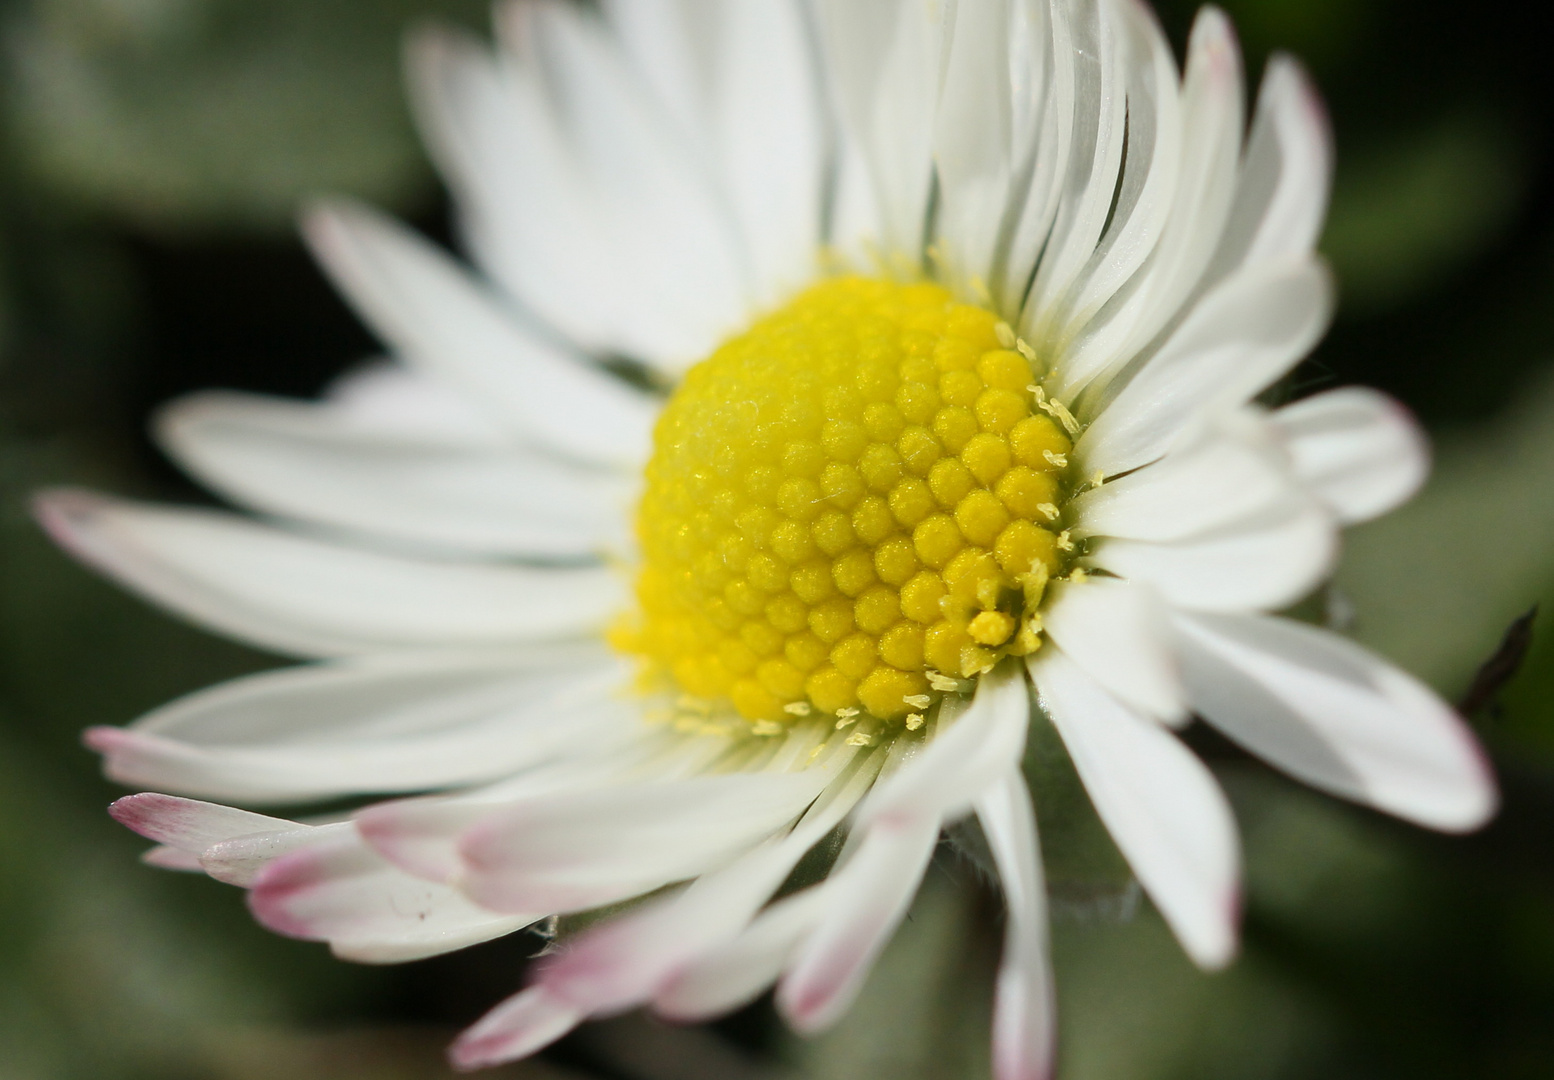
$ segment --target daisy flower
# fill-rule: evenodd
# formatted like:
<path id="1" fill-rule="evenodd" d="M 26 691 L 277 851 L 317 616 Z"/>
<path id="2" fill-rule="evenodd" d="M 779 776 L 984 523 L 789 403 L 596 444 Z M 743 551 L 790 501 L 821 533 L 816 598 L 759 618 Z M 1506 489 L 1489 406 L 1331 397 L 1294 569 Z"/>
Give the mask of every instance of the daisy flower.
<path id="1" fill-rule="evenodd" d="M 1413 494 L 1428 470 L 1424 439 L 1400 407 L 1373 391 L 1340 388 L 1273 410 L 1256 401 L 1315 345 L 1329 318 L 1333 286 L 1313 248 L 1324 216 L 1331 148 L 1321 105 L 1293 60 L 1270 60 L 1248 124 L 1238 48 L 1224 15 L 1203 10 L 1180 68 L 1148 8 L 1132 0 L 604 0 L 596 10 L 555 0 L 515 0 L 497 11 L 496 48 L 441 30 L 414 38 L 409 67 L 422 128 L 453 193 L 472 268 L 367 208 L 335 201 L 308 212 L 304 231 L 323 265 L 394 357 L 313 403 L 213 392 L 176 402 L 157 421 L 162 443 L 192 474 L 260 519 L 64 491 L 41 498 L 40 517 L 65 548 L 153 602 L 253 645 L 313 661 L 205 690 L 89 740 L 118 781 L 156 790 L 115 803 L 115 817 L 159 844 L 147 859 L 243 886 L 260 922 L 362 962 L 403 961 L 468 946 L 555 916 L 612 908 L 535 965 L 525 986 L 457 1040 L 453 1060 L 471 1068 L 529 1055 L 587 1018 L 644 1005 L 678 1021 L 719 1015 L 776 986 L 776 1007 L 800 1033 L 837 1022 L 906 909 L 946 825 L 974 814 L 994 856 L 1008 913 L 992 1035 L 999 1080 L 1048 1076 L 1054 1036 L 1042 865 L 1022 756 L 1033 707 L 1055 724 L 1102 820 L 1183 948 L 1204 968 L 1225 965 L 1237 948 L 1236 824 L 1213 776 L 1177 737 L 1193 716 L 1305 783 L 1439 830 L 1473 829 L 1493 812 L 1495 786 L 1465 725 L 1425 686 L 1339 636 L 1275 615 L 1310 593 L 1333 569 L 1340 526 L 1379 515 Z M 366 805 L 343 818 L 297 821 L 232 807 L 358 798 Z"/>

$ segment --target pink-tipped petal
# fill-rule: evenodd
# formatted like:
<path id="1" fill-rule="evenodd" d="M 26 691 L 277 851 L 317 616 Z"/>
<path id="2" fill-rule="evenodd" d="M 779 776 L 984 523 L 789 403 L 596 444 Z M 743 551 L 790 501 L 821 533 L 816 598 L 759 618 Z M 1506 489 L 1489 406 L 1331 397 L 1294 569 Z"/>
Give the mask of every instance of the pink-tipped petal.
<path id="1" fill-rule="evenodd" d="M 1003 954 L 998 975 L 994 1007 L 992 1056 L 995 1080 L 1046 1080 L 1052 1073 L 1056 1039 L 1055 998 L 1048 949 L 1046 897 L 1034 811 L 1024 776 L 1018 768 L 1011 768 L 979 803 L 976 810 L 996 863 L 1008 912 Z"/>
<path id="2" fill-rule="evenodd" d="M 280 934 L 301 939 L 329 941 L 337 953 L 362 962 L 398 962 L 446 952 L 515 931 L 541 916 L 535 915 L 499 915 L 479 908 L 452 888 L 411 878 L 365 847 L 353 832 L 345 831 L 271 862 L 259 872 L 249 896 L 249 908 L 263 925 Z"/>
<path id="3" fill-rule="evenodd" d="M 1223 967 L 1233 957 L 1237 944 L 1239 856 L 1237 834 L 1229 805 L 1210 771 L 1164 727 L 1133 712 L 1094 682 L 1070 659 L 1056 649 L 1043 649 L 1030 667 L 1045 708 L 1057 728 L 1098 813 L 1145 889 L 1194 961 L 1208 969 Z"/>
<path id="4" fill-rule="evenodd" d="M 817 1033 L 838 1021 L 857 996 L 870 969 L 908 908 L 938 840 L 941 819 L 931 814 L 908 819 L 896 815 L 874 824 L 847 863 L 824 887 L 831 893 L 827 912 L 813 933 L 802 943 L 777 991 L 777 1007 L 793 1028 L 803 1034 Z"/>
<path id="5" fill-rule="evenodd" d="M 1194 616 L 1178 613 L 1185 673 L 1194 708 L 1233 739 L 1307 783 L 1428 827 L 1456 833 L 1477 828 L 1494 815 L 1498 802 L 1496 784 L 1483 751 L 1462 718 L 1419 681 L 1338 635 L 1285 619 L 1263 616 Z"/>
<path id="6" fill-rule="evenodd" d="M 565 1035 L 583 1019 L 582 1012 L 538 986 L 526 989 L 504 1001 L 458 1037 L 448 1053 L 455 1068 L 466 1071 L 494 1066 L 529 1056 Z"/>

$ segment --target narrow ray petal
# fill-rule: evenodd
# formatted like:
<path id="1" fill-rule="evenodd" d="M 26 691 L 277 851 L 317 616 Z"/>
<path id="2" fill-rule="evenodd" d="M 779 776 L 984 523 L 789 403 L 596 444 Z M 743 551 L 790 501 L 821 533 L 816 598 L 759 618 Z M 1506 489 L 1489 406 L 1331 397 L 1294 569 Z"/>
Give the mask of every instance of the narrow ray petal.
<path id="1" fill-rule="evenodd" d="M 462 887 L 478 902 L 496 911 L 578 911 L 625 899 L 705 871 L 763 839 L 800 814 L 824 781 L 800 773 L 712 776 L 666 784 L 639 784 L 532 799 L 502 808 L 466 832 L 459 848 L 467 867 Z"/>
<path id="2" fill-rule="evenodd" d="M 1147 892 L 1193 959 L 1204 968 L 1217 968 L 1228 962 L 1236 949 L 1239 864 L 1236 831 L 1228 804 L 1210 772 L 1163 727 L 1133 713 L 1105 692 L 1059 650 L 1044 651 L 1030 666 L 1042 702 L 1062 737 L 1098 813 Z"/>
<path id="3" fill-rule="evenodd" d="M 977 815 L 999 871 L 1008 919 L 995 996 L 992 1053 L 996 1080 L 1044 1080 L 1051 1075 L 1056 1043 L 1055 1000 L 1048 946 L 1046 894 L 1034 810 L 1023 772 L 1013 767 L 977 803 Z"/>
<path id="4" fill-rule="evenodd" d="M 1176 722 L 1186 720 L 1185 694 L 1175 656 L 1167 611 L 1157 592 L 1147 585 L 1096 578 L 1081 584 L 1059 583 L 1054 597 L 1043 611 L 1044 626 L 1054 643 L 1089 675 L 1125 703 L 1165 721 Z"/>
<path id="5" fill-rule="evenodd" d="M 210 392 L 186 397 L 161 411 L 156 424 L 160 442 L 183 467 L 212 488 L 255 510 L 352 533 L 374 543 L 386 539 L 483 555 L 573 558 L 626 549 L 633 483 L 620 476 L 579 467 L 520 446 L 471 446 L 347 424 L 332 407 L 236 393 Z"/>
<path id="6" fill-rule="evenodd" d="M 395 649 L 497 646 L 579 636 L 602 627 L 620 606 L 624 586 L 614 571 L 602 568 L 544 569 L 423 560 L 376 553 L 300 536 L 217 512 L 167 508 L 64 489 L 38 497 L 37 514 L 56 541 L 82 559 L 148 599 L 196 621 L 260 647 L 301 656 L 336 656 Z"/>
<path id="7" fill-rule="evenodd" d="M 454 888 L 410 877 L 367 848 L 353 831 L 348 830 L 326 841 L 312 844 L 267 864 L 256 876 L 248 903 L 256 918 L 267 927 L 286 936 L 330 942 L 337 955 L 360 962 L 395 963 L 436 955 L 510 933 L 542 917 L 543 913 L 498 914 L 476 906 Z"/>
<path id="8" fill-rule="evenodd" d="M 1095 544 L 1091 554 L 1094 564 L 1123 577 L 1152 584 L 1170 604 L 1193 610 L 1216 611 L 1271 610 L 1291 605 L 1309 592 L 1332 570 L 1337 552 L 1337 529 L 1325 507 L 1298 492 L 1257 515 L 1181 541 L 1159 543 L 1107 538 Z"/>
<path id="9" fill-rule="evenodd" d="M 1327 326 L 1333 304 L 1332 283 L 1324 265 L 1309 257 L 1253 268 L 1231 277 L 1205 296 L 1173 335 L 1102 411 L 1075 446 L 1083 476 L 1098 472 L 1109 476 L 1141 466 L 1165 454 L 1180 437 L 1205 419 L 1243 404 L 1284 374 L 1310 350 Z"/>
<path id="10" fill-rule="evenodd" d="M 309 213 L 303 227 L 316 254 L 361 314 L 406 362 L 464 388 L 470 395 L 509 416 L 517 432 L 576 459 L 626 467 L 638 466 L 646 458 L 656 406 L 649 398 L 607 373 L 566 356 L 518 323 L 492 296 L 449 257 L 403 227 L 357 204 L 326 202 Z"/>
<path id="11" fill-rule="evenodd" d="M 1415 494 L 1428 476 L 1430 459 L 1427 440 L 1418 425 L 1402 406 L 1382 393 L 1358 387 L 1347 387 L 1318 394 L 1272 412 L 1271 421 L 1283 435 L 1297 473 L 1333 510 L 1345 525 L 1373 519 L 1401 505 Z"/>
<path id="12" fill-rule="evenodd" d="M 1495 812 L 1497 797 L 1487 761 L 1468 728 L 1443 701 L 1416 680 L 1339 636 L 1281 618 L 1238 615 L 1216 616 L 1179 614 L 1185 672 L 1193 707 L 1233 739 L 1306 782 L 1429 827 L 1455 832 L 1478 828 Z"/>

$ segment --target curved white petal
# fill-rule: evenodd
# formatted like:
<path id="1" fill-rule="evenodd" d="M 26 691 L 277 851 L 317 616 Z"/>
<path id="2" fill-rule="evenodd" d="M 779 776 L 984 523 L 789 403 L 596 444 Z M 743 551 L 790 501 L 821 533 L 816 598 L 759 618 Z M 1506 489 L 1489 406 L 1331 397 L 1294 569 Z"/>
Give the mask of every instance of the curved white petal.
<path id="1" fill-rule="evenodd" d="M 531 568 L 398 557 L 300 536 L 218 512 L 162 507 L 66 490 L 47 493 L 37 499 L 37 516 L 57 541 L 73 554 L 149 600 L 234 637 L 276 651 L 304 656 L 331 656 L 423 648 L 480 648 L 582 636 L 603 627 L 624 601 L 624 583 L 615 571 L 604 568 Z"/>
<path id="2" fill-rule="evenodd" d="M 357 812 L 354 819 L 358 831 L 377 852 L 414 876 L 447 884 L 461 880 L 466 870 L 459 843 L 465 832 L 507 807 L 530 805 L 557 797 L 566 798 L 613 789 L 635 788 L 646 782 L 661 784 L 701 775 L 730 749 L 727 739 L 713 737 L 692 738 L 678 732 L 644 724 L 639 704 L 624 696 L 619 723 L 577 728 L 564 721 L 557 726 L 572 738 L 559 739 L 566 751 L 490 784 L 449 795 L 435 794 L 376 803 Z"/>
<path id="3" fill-rule="evenodd" d="M 422 439 L 440 444 L 485 448 L 513 446 L 514 437 L 499 421 L 455 387 L 390 359 L 379 359 L 366 362 L 345 372 L 326 387 L 318 407 L 341 427 L 383 437 L 394 436 L 411 440 Z M 233 395 L 247 401 L 269 400 L 253 395 Z"/>
<path id="4" fill-rule="evenodd" d="M 622 900 L 706 871 L 758 843 L 797 817 L 817 794 L 824 780 L 802 772 L 741 774 L 702 777 L 671 783 L 642 783 L 528 799 L 498 809 L 467 830 L 458 846 L 465 866 L 461 887 L 477 902 L 495 911 L 578 911 Z"/>
<path id="5" fill-rule="evenodd" d="M 956 713 L 950 700 L 941 704 L 937 730 L 879 782 L 857 811 L 855 827 L 864 830 L 881 820 L 916 818 L 928 813 L 949 821 L 963 815 L 1011 762 L 1018 762 L 1023 754 L 1030 713 L 1029 689 L 1017 664 L 1010 663 L 980 677 L 974 699 Z"/>
<path id="6" fill-rule="evenodd" d="M 1333 288 L 1325 265 L 1312 257 L 1302 257 L 1270 266 L 1260 265 L 1237 274 L 1210 291 L 1164 344 L 1103 409 L 1076 444 L 1075 453 L 1082 475 L 1123 473 L 1161 457 L 1184 435 L 1206 419 L 1241 405 L 1279 378 L 1309 351 L 1326 328 L 1332 308 Z"/>
<path id="7" fill-rule="evenodd" d="M 622 337 L 616 330 L 622 304 L 632 304 L 625 266 L 610 259 L 609 227 L 596 207 L 596 194 L 582 176 L 537 65 L 497 59 L 486 44 L 469 35 L 438 29 L 423 29 L 409 38 L 406 73 L 422 138 L 456 197 L 461 227 L 475 260 L 511 293 L 577 344 L 600 353 L 620 348 Z"/>
<path id="8" fill-rule="evenodd" d="M 411 47 L 411 75 L 422 128 L 460 193 L 466 234 L 476 258 L 517 297 L 578 343 L 599 352 L 623 353 L 675 371 L 704 356 L 750 314 L 749 276 L 736 240 L 733 212 L 687 136 L 676 128 L 599 18 L 568 3 L 542 0 L 498 9 L 501 52 L 495 59 L 482 47 L 445 33 L 423 34 Z"/>
<path id="9" fill-rule="evenodd" d="M 1073 119 L 1069 151 L 1049 234 L 1041 239 L 1035 277 L 1021 317 L 1022 332 L 1043 355 L 1052 356 L 1060 345 L 1061 309 L 1091 259 L 1108 223 L 1124 155 L 1130 52 L 1126 36 L 1126 20 L 1119 15 L 1120 4 L 1105 0 L 1099 3 L 1073 6 L 1067 23 L 1070 36 Z"/>
<path id="10" fill-rule="evenodd" d="M 1340 636 L 1274 617 L 1177 615 L 1182 638 L 1184 669 L 1193 707 L 1227 735 L 1305 782 L 1432 828 L 1459 832 L 1479 827 L 1495 812 L 1496 787 L 1483 752 L 1465 724 L 1442 700 L 1416 680 Z"/>
<path id="11" fill-rule="evenodd" d="M 832 900 L 822 885 L 784 898 L 764 910 L 740 935 L 710 949 L 677 974 L 653 997 L 653 1011 L 675 1022 L 702 1022 L 752 1002 L 778 979 L 803 937 L 814 929 Z"/>
<path id="12" fill-rule="evenodd" d="M 544 914 L 497 914 L 477 906 L 454 888 L 410 877 L 365 846 L 353 831 L 345 831 L 324 841 L 313 843 L 269 863 L 255 876 L 248 904 L 256 919 L 271 930 L 290 937 L 329 942 L 337 956 L 359 962 L 396 963 L 442 954 L 516 931 Z"/>
<path id="13" fill-rule="evenodd" d="M 1043 607 L 1043 625 L 1051 640 L 1096 681 L 1130 706 L 1170 723 L 1186 720 L 1185 693 L 1176 661 L 1167 610 L 1157 594 L 1150 586 L 1096 577 L 1082 583 L 1062 582 L 1055 584 L 1053 598 Z"/>
<path id="14" fill-rule="evenodd" d="M 143 792 L 118 799 L 109 808 L 109 813 L 116 821 L 140 835 L 166 846 L 195 856 L 221 841 L 244 835 L 308 828 L 302 824 L 218 804 L 151 792 Z"/>
<path id="15" fill-rule="evenodd" d="M 1298 62 L 1286 55 L 1276 54 L 1268 61 L 1238 179 L 1236 197 L 1220 244 L 1205 278 L 1211 283 L 1243 267 L 1280 263 L 1309 254 L 1317 244 L 1327 207 L 1332 172 L 1332 139 L 1324 106 Z"/>
<path id="16" fill-rule="evenodd" d="M 1034 811 L 1023 772 L 1013 766 L 977 804 L 977 815 L 998 869 L 1007 912 L 1004 946 L 997 979 L 993 1024 L 993 1070 L 996 1080 L 1046 1080 L 1052 1073 L 1056 1039 L 1055 997 L 1048 948 L 1047 909 L 1043 871 Z"/>
<path id="17" fill-rule="evenodd" d="M 544 0 L 497 8 L 497 31 L 506 62 L 535 71 L 578 182 L 587 187 L 604 241 L 603 257 L 619 263 L 618 279 L 628 295 L 610 295 L 617 350 L 673 371 L 699 360 L 750 318 L 753 297 L 750 267 L 738 243 L 736 216 L 727 192 L 695 152 L 693 139 L 678 129 L 600 19 L 564 0 Z M 552 272 L 540 252 L 512 251 L 508 259 L 535 262 L 539 273 Z M 540 204 L 510 208 L 514 216 L 544 215 L 548 208 Z M 590 275 L 593 269 L 567 261 Z"/>
<path id="18" fill-rule="evenodd" d="M 691 138 L 701 140 L 703 154 L 728 193 L 747 258 L 752 264 L 758 303 L 775 305 L 814 276 L 820 234 L 826 137 L 816 69 L 800 3 L 790 0 L 751 0 L 733 5 L 710 0 L 614 0 L 604 6 L 627 51 L 670 112 Z"/>
<path id="19" fill-rule="evenodd" d="M 700 963 L 700 959 L 737 935 L 785 880 L 799 860 L 852 810 L 877 775 L 883 750 L 860 756 L 842 752 L 828 767 L 842 771 L 790 832 L 771 840 L 697 880 L 682 892 L 588 931 L 545 965 L 538 980 L 571 1002 L 588 1003 L 591 1014 L 627 1008 L 653 998 L 677 970 Z"/>
<path id="20" fill-rule="evenodd" d="M 246 802 L 285 802 L 353 794 L 424 790 L 503 777 L 583 743 L 600 743 L 638 722 L 637 711 L 615 695 L 630 676 L 623 663 L 597 646 L 526 650 L 517 658 L 406 656 L 348 661 L 262 673 L 191 694 L 145 716 L 128 729 L 96 728 L 87 733 L 88 743 L 105 754 L 107 774 L 122 782 Z"/>
<path id="21" fill-rule="evenodd" d="M 1115 192 L 1107 191 L 1110 202 L 1106 225 L 1084 267 L 1061 299 L 1061 310 L 1041 313 L 1038 320 L 1053 320 L 1053 332 L 1046 345 L 1059 370 L 1072 368 L 1068 347 L 1114 299 L 1151 255 L 1167 222 L 1181 178 L 1183 139 L 1178 73 L 1168 42 L 1147 5 L 1128 2 L 1115 4 L 1117 42 L 1126 96 L 1126 151 L 1119 163 Z"/>
<path id="22" fill-rule="evenodd" d="M 958 295 L 976 297 L 983 288 L 999 296 L 1003 291 L 1000 245 L 1015 184 L 1028 171 L 1029 140 L 1027 131 L 1015 128 L 1016 95 L 1042 94 L 1045 68 L 1049 65 L 1050 25 L 1039 13 L 1044 3 L 1001 2 L 957 5 L 946 15 L 953 23 L 942 91 L 934 119 L 933 152 L 939 183 L 936 244 L 942 261 L 941 272 Z M 1034 16 L 1034 25 L 1022 24 L 1022 16 Z"/>
<path id="23" fill-rule="evenodd" d="M 522 326 L 488 291 L 447 255 L 397 223 L 359 205 L 337 201 L 316 206 L 304 219 L 304 232 L 318 258 L 361 315 L 406 362 L 463 389 L 474 400 L 501 412 L 524 437 L 579 460 L 632 469 L 647 459 L 657 404 L 607 372 L 569 357 Z"/>
<path id="24" fill-rule="evenodd" d="M 1309 496 L 1296 494 L 1254 516 L 1178 542 L 1156 543 L 1115 538 L 1098 540 L 1091 552 L 1092 563 L 1122 577 L 1152 584 L 1170 604 L 1191 610 L 1210 611 L 1270 610 L 1290 605 L 1304 596 L 1331 572 L 1337 553 L 1337 530 L 1328 511 Z"/>
<path id="25" fill-rule="evenodd" d="M 1071 502 L 1075 537 L 1106 536 L 1158 542 L 1180 541 L 1227 526 L 1286 502 L 1294 493 L 1294 483 L 1279 456 L 1231 432 L 1215 430 L 1174 449 L 1159 460 L 1102 485 L 1082 492 Z"/>
<path id="26" fill-rule="evenodd" d="M 1345 387 L 1309 397 L 1274 411 L 1269 418 L 1283 437 L 1297 475 L 1332 509 L 1342 523 L 1351 524 L 1379 517 L 1413 497 L 1429 474 L 1430 458 L 1427 440 L 1419 426 L 1402 406 L 1384 394 L 1361 387 Z"/>
<path id="27" fill-rule="evenodd" d="M 941 819 L 929 811 L 911 817 L 899 816 L 873 821 L 849 859 L 820 887 L 828 890 L 827 902 L 815 928 L 797 948 L 776 992 L 776 1006 L 795 1031 L 805 1035 L 817 1032 L 837 1022 L 856 997 L 870 969 L 908 908 L 938 840 Z"/>
<path id="28" fill-rule="evenodd" d="M 622 477 L 578 467 L 519 446 L 471 446 L 368 430 L 341 422 L 330 407 L 236 393 L 210 392 L 183 398 L 161 411 L 156 423 L 162 445 L 187 470 L 212 489 L 259 511 L 388 540 L 490 555 L 575 557 L 625 549 L 633 484 Z"/>
<path id="29" fill-rule="evenodd" d="M 902 260 L 906 271 L 916 271 L 924 241 L 933 171 L 932 155 L 933 119 L 941 82 L 948 7 L 907 0 L 818 0 L 819 25 L 842 121 L 865 167 L 883 235 L 870 238 L 835 236 L 842 248 L 867 247 L 870 239 L 888 260 Z"/>
<path id="30" fill-rule="evenodd" d="M 1199 10 L 1188 44 L 1186 68 L 1180 91 L 1180 169 L 1173 200 L 1161 228 L 1160 237 L 1142 267 L 1083 331 L 1053 373 L 1052 391 L 1065 399 L 1092 379 L 1101 376 L 1131 358 L 1176 317 L 1185 301 L 1196 289 L 1218 243 L 1235 194 L 1243 131 L 1242 80 L 1239 50 L 1228 18 L 1218 8 L 1206 7 Z"/>
<path id="31" fill-rule="evenodd" d="M 1062 738 L 1098 813 L 1144 887 L 1191 957 L 1202 967 L 1217 968 L 1228 962 L 1236 949 L 1239 864 L 1236 831 L 1230 808 L 1212 775 L 1169 731 L 1127 709 L 1098 686 L 1058 649 L 1045 650 L 1029 665 L 1042 702 Z"/>
<path id="32" fill-rule="evenodd" d="M 1006 265 L 994 296 L 1001 310 L 1020 311 L 1070 182 L 1076 154 L 1092 155 L 1093 145 L 1081 135 L 1093 124 L 1102 100 L 1091 84 L 1097 73 L 1087 65 L 1075 38 L 1089 42 L 1096 32 L 1092 22 L 1068 4 L 1025 0 L 1015 5 L 1011 20 L 1013 59 L 1011 123 L 1015 162 L 1024 163 L 1014 181 L 1007 233 Z M 1084 169 L 1094 158 L 1086 157 Z"/>
<path id="33" fill-rule="evenodd" d="M 573 1006 L 551 995 L 541 987 L 530 987 L 507 999 L 484 1015 L 477 1023 L 462 1033 L 450 1049 L 450 1056 L 456 1068 L 467 1070 L 489 1067 L 526 1057 L 565 1035 L 583 1019 L 583 1014 Z"/>
<path id="34" fill-rule="evenodd" d="M 165 846 L 159 851 L 179 853 L 176 860 L 168 859 L 178 869 L 203 871 L 219 881 L 248 889 L 262 869 L 272 861 L 304 847 L 331 839 L 350 829 L 348 822 L 315 825 L 265 816 L 217 804 L 153 793 L 143 793 L 119 799 L 110 808 L 110 814 L 124 826 Z"/>

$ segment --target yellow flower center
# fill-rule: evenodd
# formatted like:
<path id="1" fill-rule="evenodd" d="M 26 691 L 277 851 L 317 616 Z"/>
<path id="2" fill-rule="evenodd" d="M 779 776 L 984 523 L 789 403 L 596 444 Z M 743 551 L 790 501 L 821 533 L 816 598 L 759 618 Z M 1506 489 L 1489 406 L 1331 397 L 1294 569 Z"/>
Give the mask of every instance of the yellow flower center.
<path id="1" fill-rule="evenodd" d="M 643 561 L 636 587 L 639 610 L 613 637 L 618 647 L 643 657 L 649 680 L 714 710 L 728 704 L 759 727 L 817 711 L 851 717 L 857 710 L 914 728 L 939 694 L 986 670 L 1005 655 L 1024 655 L 1040 647 L 1039 604 L 1048 576 L 1058 570 L 1069 543 L 1060 533 L 1071 419 L 1040 396 L 1029 352 L 990 311 L 956 302 L 939 286 L 850 277 L 818 284 L 690 369 L 659 420 L 637 523 Z"/>

